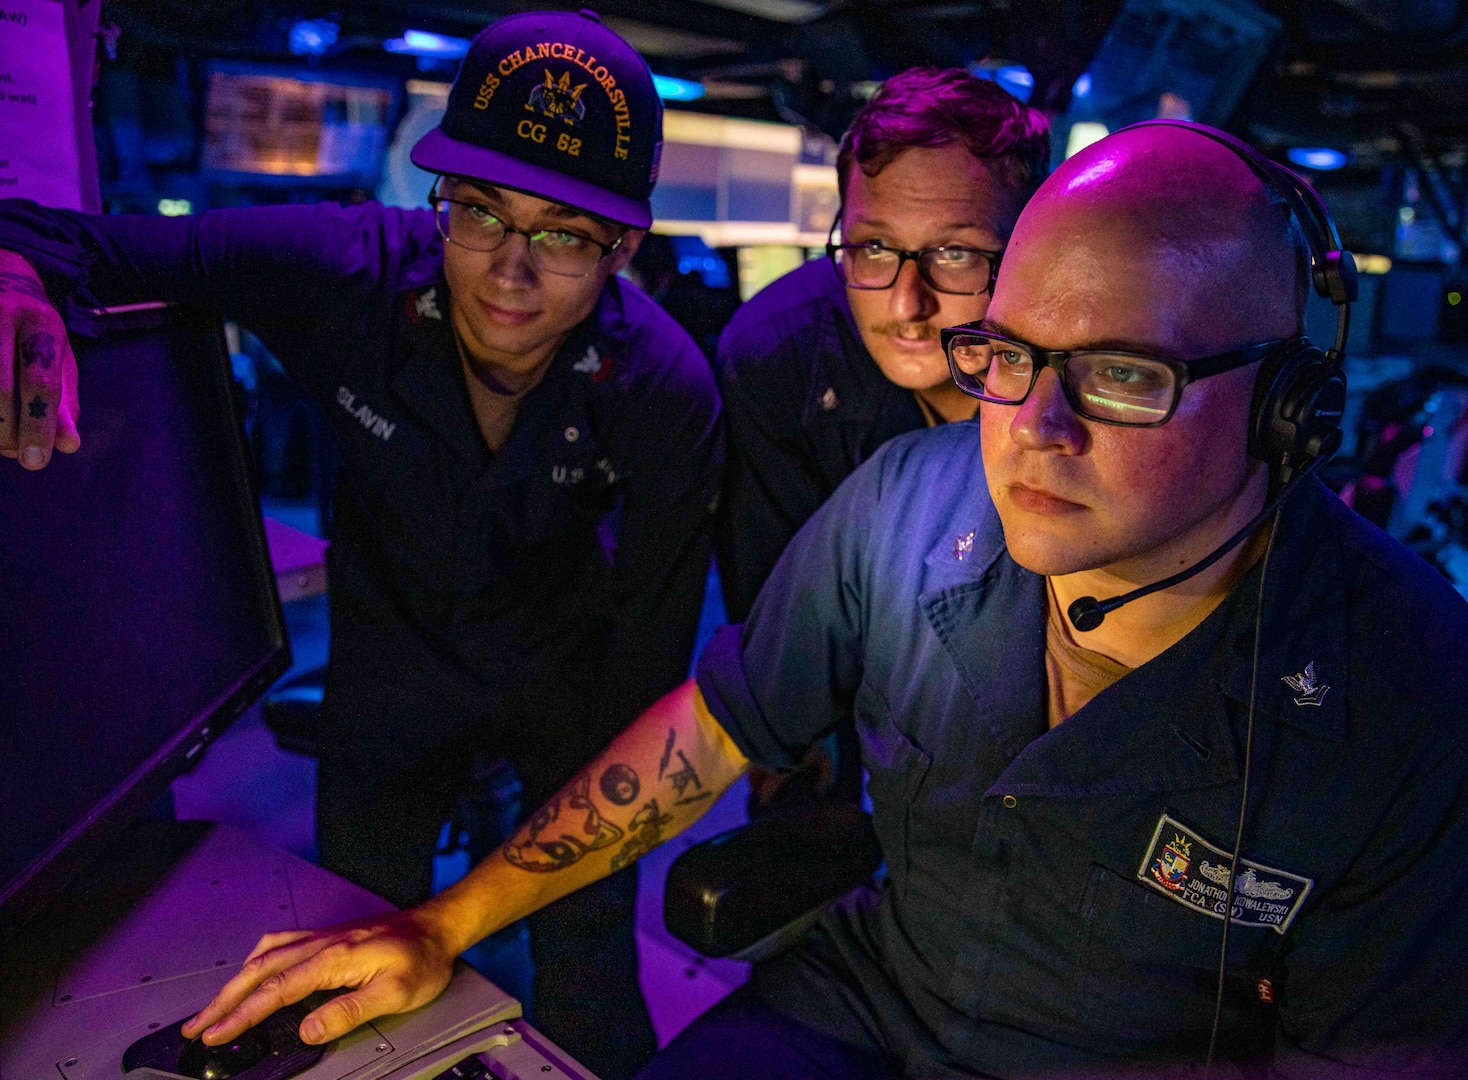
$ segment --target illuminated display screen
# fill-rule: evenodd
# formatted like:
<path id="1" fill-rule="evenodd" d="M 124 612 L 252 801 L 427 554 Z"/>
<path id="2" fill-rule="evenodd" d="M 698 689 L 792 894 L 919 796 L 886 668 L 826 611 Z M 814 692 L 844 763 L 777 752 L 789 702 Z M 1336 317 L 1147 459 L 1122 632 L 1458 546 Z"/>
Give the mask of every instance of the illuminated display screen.
<path id="1" fill-rule="evenodd" d="M 358 84 L 220 65 L 209 68 L 201 166 L 208 171 L 288 178 L 315 178 L 375 186 L 381 167 L 396 102 L 396 92 L 383 85 Z"/>

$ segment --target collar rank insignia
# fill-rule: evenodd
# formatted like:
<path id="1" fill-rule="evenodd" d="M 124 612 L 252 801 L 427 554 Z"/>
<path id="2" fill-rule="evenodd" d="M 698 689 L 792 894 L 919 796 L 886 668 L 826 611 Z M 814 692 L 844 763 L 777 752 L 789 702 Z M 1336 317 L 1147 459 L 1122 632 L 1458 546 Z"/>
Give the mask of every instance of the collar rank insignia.
<path id="1" fill-rule="evenodd" d="M 610 359 L 601 355 L 593 343 L 587 349 L 580 360 L 573 365 L 572 370 L 589 376 L 591 382 L 596 383 L 603 382 L 611 372 L 611 363 Z"/>
<path id="2" fill-rule="evenodd" d="M 953 553 L 956 560 L 962 561 L 972 552 L 975 538 L 975 530 L 971 531 L 957 538 L 954 543 Z"/>
<path id="3" fill-rule="evenodd" d="M 1146 886 L 1195 911 L 1221 920 L 1225 909 L 1233 861 L 1230 853 L 1200 837 L 1197 832 L 1163 813 L 1135 877 Z M 1271 929 L 1284 935 L 1313 885 L 1313 880 L 1240 857 L 1239 864 L 1243 869 L 1235 877 L 1231 920 L 1235 925 Z"/>
<path id="4" fill-rule="evenodd" d="M 840 400 L 833 387 L 828 387 L 819 400 L 820 407 L 825 411 L 834 411 L 840 406 Z"/>
<path id="5" fill-rule="evenodd" d="M 1315 670 L 1315 665 L 1312 660 L 1305 668 L 1303 673 L 1291 676 L 1284 676 L 1282 679 L 1298 696 L 1293 699 L 1297 706 L 1320 706 L 1330 686 L 1318 680 Z"/>
<path id="6" fill-rule="evenodd" d="M 426 318 L 442 322 L 442 314 L 438 305 L 437 286 L 431 286 L 424 289 L 412 291 L 406 294 L 404 306 L 409 320 L 415 325 L 420 323 Z"/>

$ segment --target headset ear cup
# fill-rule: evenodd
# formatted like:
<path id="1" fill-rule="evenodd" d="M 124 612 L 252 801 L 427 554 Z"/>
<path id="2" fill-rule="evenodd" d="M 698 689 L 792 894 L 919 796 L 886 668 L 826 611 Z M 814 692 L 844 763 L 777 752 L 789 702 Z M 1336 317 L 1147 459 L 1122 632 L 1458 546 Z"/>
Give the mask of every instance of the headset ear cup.
<path id="1" fill-rule="evenodd" d="M 1251 409 L 1248 445 L 1249 456 L 1274 466 L 1281 460 L 1281 448 L 1276 423 L 1281 397 L 1281 390 L 1294 366 L 1295 359 L 1305 348 L 1302 340 L 1284 346 L 1262 359 L 1256 378 Z"/>
<path id="2" fill-rule="evenodd" d="M 1249 454 L 1273 467 L 1286 466 L 1293 468 L 1314 457 L 1333 452 L 1339 441 L 1339 429 L 1346 397 L 1345 379 L 1337 366 L 1328 361 L 1322 352 L 1304 339 L 1263 362 L 1256 383 L 1251 420 Z"/>
<path id="3" fill-rule="evenodd" d="M 1295 437 L 1288 461 L 1293 465 L 1299 465 L 1320 456 L 1329 456 L 1339 448 L 1341 437 L 1340 427 L 1346 399 L 1346 383 L 1343 375 L 1337 366 L 1326 361 L 1322 354 L 1314 350 L 1318 360 L 1302 371 L 1295 387 L 1287 389 L 1286 413 L 1294 427 Z"/>

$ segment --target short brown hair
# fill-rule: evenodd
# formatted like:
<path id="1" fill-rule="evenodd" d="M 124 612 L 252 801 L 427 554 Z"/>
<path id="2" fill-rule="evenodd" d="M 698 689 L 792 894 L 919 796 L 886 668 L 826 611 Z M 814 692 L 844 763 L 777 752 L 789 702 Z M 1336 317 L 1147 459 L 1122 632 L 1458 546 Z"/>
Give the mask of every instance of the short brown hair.
<path id="1" fill-rule="evenodd" d="M 994 164 L 1002 181 L 1030 196 L 1049 172 L 1049 121 L 1040 111 L 1023 104 L 992 81 L 982 79 L 961 68 L 916 67 L 887 79 L 855 116 L 842 140 L 836 166 L 843 199 L 853 163 L 868 176 L 875 176 L 904 150 L 915 147 L 933 148 L 959 143 L 980 159 Z"/>

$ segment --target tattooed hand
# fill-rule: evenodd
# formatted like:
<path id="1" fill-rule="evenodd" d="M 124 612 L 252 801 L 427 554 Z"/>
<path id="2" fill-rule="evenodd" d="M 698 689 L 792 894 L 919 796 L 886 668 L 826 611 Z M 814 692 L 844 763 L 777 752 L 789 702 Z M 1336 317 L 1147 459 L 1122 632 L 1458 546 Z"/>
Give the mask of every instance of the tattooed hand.
<path id="1" fill-rule="evenodd" d="M 18 458 L 25 469 L 41 469 L 49 462 L 53 449 L 73 453 L 80 447 L 78 427 L 77 367 L 61 317 L 50 303 L 38 275 L 22 256 L 0 249 L 0 457 Z"/>
<path id="2" fill-rule="evenodd" d="M 47 297 L 41 285 L 33 274 L 29 275 L 11 271 L 0 271 L 0 292 L 11 291 L 42 301 L 47 301 Z"/>

